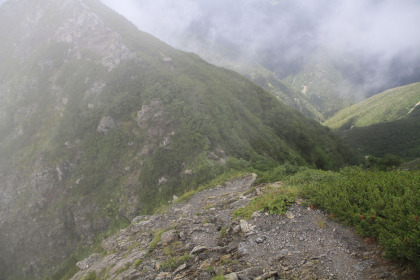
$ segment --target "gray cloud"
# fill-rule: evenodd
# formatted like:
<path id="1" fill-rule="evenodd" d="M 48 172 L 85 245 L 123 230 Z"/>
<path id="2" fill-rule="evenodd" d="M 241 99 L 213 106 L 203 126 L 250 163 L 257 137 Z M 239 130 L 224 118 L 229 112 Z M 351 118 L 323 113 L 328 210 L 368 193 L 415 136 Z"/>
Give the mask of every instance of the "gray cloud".
<path id="1" fill-rule="evenodd" d="M 377 1 L 365 1 L 343 0 L 338 2 L 329 16 L 323 21 L 318 30 L 318 37 L 321 43 L 336 49 L 354 52 L 360 52 L 366 55 L 380 55 L 387 59 L 389 59 L 403 52 L 411 52 L 411 54 L 419 55 L 420 51 L 420 36 L 418 36 L 418 28 L 420 25 L 420 1 L 412 0 L 395 1 L 391 0 Z"/>
<path id="2" fill-rule="evenodd" d="M 195 24 L 206 24 L 207 35 L 225 36 L 241 43 L 245 42 L 257 45 L 270 43 L 274 40 L 280 40 L 279 44 L 289 41 L 300 41 L 301 37 L 309 38 L 329 47 L 353 51 L 362 50 L 391 56 L 400 51 L 413 50 L 419 50 L 420 44 L 420 37 L 417 30 L 420 25 L 420 2 L 416 0 L 404 0 L 400 1 L 390 0 L 343 0 L 337 1 L 319 0 L 315 1 L 301 0 L 226 0 L 199 1 L 187 0 L 101 0 L 106 4 L 128 18 L 142 30 L 149 32 L 167 41 L 176 41 L 175 35 L 183 33 Z"/>
<path id="3" fill-rule="evenodd" d="M 140 30 L 148 32 L 176 47 L 191 51 L 198 51 L 201 46 L 197 46 L 197 37 L 204 44 L 232 50 L 238 56 L 250 56 L 257 54 L 259 60 L 280 76 L 286 75 L 298 68 L 313 51 L 321 47 L 331 53 L 346 57 L 357 56 L 365 70 L 362 77 L 355 77 L 374 87 L 379 87 L 385 80 L 395 78 L 397 67 L 401 79 L 400 83 L 418 79 L 420 56 L 420 37 L 417 32 L 420 25 L 420 0 L 335 0 L 201 0 L 101 0 L 106 4 L 136 24 Z M 194 36 L 194 40 L 185 40 L 189 36 Z"/>

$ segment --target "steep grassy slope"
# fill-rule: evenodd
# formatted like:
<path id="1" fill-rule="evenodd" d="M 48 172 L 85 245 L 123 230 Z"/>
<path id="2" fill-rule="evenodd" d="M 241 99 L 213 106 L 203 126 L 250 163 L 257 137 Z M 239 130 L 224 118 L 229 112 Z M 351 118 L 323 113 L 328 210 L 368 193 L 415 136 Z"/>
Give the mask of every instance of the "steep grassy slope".
<path id="1" fill-rule="evenodd" d="M 307 55 L 304 63 L 295 69 L 284 69 L 284 65 L 279 64 L 276 60 L 278 50 L 262 51 L 245 57 L 239 56 L 234 47 L 228 45 L 223 47 L 223 43 L 207 42 L 204 37 L 191 35 L 179 40 L 193 45 L 196 52 L 207 61 L 212 63 L 235 71 L 245 76 L 277 97 L 290 107 L 298 110 L 306 116 L 320 122 L 324 121 L 338 111 L 355 103 L 354 102 L 363 98 L 363 94 L 360 89 L 356 90 L 357 86 L 337 64 L 337 60 L 325 50 L 321 49 L 314 51 Z M 290 73 L 286 76 L 275 71 L 277 71 Z M 348 58 L 346 61 L 356 60 Z M 188 49 L 188 45 L 183 48 Z"/>
<path id="2" fill-rule="evenodd" d="M 325 122 L 326 125 L 334 129 L 348 129 L 352 127 L 364 127 L 375 124 L 394 121 L 406 118 L 411 115 L 416 107 L 420 105 L 420 83 L 415 83 L 413 84 L 391 89 L 363 101 L 348 108 L 342 110 Z"/>
<path id="3" fill-rule="evenodd" d="M 397 155 L 406 160 L 411 160 L 420 157 L 420 121 L 419 112 L 420 90 L 420 83 L 417 83 L 388 90 L 384 92 L 343 110 L 338 113 L 333 117 L 324 123 L 335 130 L 354 148 L 365 155 L 370 155 L 382 157 L 388 154 Z"/>
<path id="4" fill-rule="evenodd" d="M 355 159 L 349 148 L 340 141 L 326 128 L 287 107 L 261 88 L 234 72 L 208 64 L 195 55 L 178 51 L 139 30 L 96 0 L 31 1 L 23 0 L 10 0 L 0 8 L 0 56 L 2 60 L 0 75 L 0 273 L 6 279 L 36 279 L 57 269 L 57 264 L 73 253 L 78 246 L 86 245 L 91 246 L 100 240 L 100 236 L 119 227 L 141 213 L 148 213 L 177 194 L 192 189 L 226 171 L 252 166 L 260 169 L 286 162 L 326 169 L 335 169 Z"/>
<path id="5" fill-rule="evenodd" d="M 271 93 L 282 101 L 288 106 L 297 110 L 307 117 L 318 121 L 322 121 L 325 119 L 322 113 L 310 101 L 301 91 L 300 89 L 296 90 L 286 82 L 277 77 L 276 74 L 256 61 L 255 59 L 237 58 L 235 53 L 228 49 L 217 47 L 207 42 L 201 40 L 205 39 L 192 36 L 184 39 L 187 42 L 194 42 L 195 49 L 199 55 L 207 61 L 213 64 L 233 70 L 245 76 L 255 83 L 261 86 L 266 90 Z"/>
<path id="6" fill-rule="evenodd" d="M 389 154 L 397 155 L 398 156 L 405 160 L 412 160 L 420 157 L 420 116 L 415 117 L 410 117 L 403 119 L 390 122 L 386 122 L 363 127 L 356 127 L 350 130 L 338 132 L 354 149 L 365 155 L 372 155 L 378 157 L 383 157 Z"/>

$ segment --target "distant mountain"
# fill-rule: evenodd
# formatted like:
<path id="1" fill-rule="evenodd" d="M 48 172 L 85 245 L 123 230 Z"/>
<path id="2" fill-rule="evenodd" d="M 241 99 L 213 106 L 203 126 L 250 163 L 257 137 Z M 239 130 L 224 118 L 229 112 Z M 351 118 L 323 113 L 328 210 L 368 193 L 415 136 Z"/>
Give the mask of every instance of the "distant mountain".
<path id="1" fill-rule="evenodd" d="M 322 0 L 310 5 L 303 0 L 291 1 L 243 0 L 240 5 L 234 1 L 199 1 L 179 0 L 176 5 L 169 5 L 163 0 L 124 1 L 128 6 L 109 0 L 101 0 L 110 5 L 141 27 L 147 28 L 154 35 L 183 50 L 196 53 L 209 62 L 241 73 L 276 96 L 287 105 L 300 111 L 306 116 L 322 122 L 329 118 L 342 109 L 387 89 L 420 81 L 420 66 L 419 41 L 415 35 L 418 31 L 413 27 L 418 25 L 420 8 L 416 1 L 410 1 L 404 5 L 385 1 L 355 1 L 358 3 L 346 3 Z M 392 27 L 390 25 L 389 18 L 393 18 Z"/>
<path id="2" fill-rule="evenodd" d="M 338 64 L 336 60 L 333 56 L 329 55 L 327 51 L 319 49 L 311 54 L 311 58 L 308 58 L 302 69 L 297 73 L 290 75 L 282 81 L 291 86 L 296 92 L 300 92 L 309 102 L 321 116 L 317 120 L 322 122 L 329 118 L 342 109 L 352 105 L 356 102 L 365 99 L 363 90 L 358 84 L 350 80 L 348 73 L 341 69 L 342 65 Z M 353 64 L 352 67 L 357 67 L 357 59 L 353 57 L 347 59 Z"/>
<path id="3" fill-rule="evenodd" d="M 420 157 L 420 83 L 416 83 L 409 85 L 395 88 L 374 96 L 357 104 L 338 112 L 335 116 L 325 122 L 325 124 L 334 129 L 354 148 L 360 151 L 362 154 L 382 157 L 388 154 L 397 155 L 406 160 L 411 160 Z"/>
<path id="4" fill-rule="evenodd" d="M 252 167 L 262 169 L 286 162 L 326 169 L 335 169 L 355 159 L 350 149 L 325 127 L 289 108 L 258 86 L 232 71 L 213 66 L 193 54 L 179 51 L 143 32 L 96 0 L 9 0 L 0 7 L 0 190 L 0 279 L 37 279 L 56 271 L 59 267 L 75 261 L 73 257 L 100 242 L 102 236 L 116 230 L 139 214 L 150 213 L 160 205 L 224 172 Z"/>
<path id="5" fill-rule="evenodd" d="M 298 110 L 307 117 L 323 122 L 341 109 L 348 107 L 365 98 L 364 91 L 357 82 L 350 79 L 350 72 L 360 70 L 355 58 L 347 58 L 346 63 L 338 64 L 338 58 L 330 55 L 324 49 L 313 50 L 307 54 L 305 61 L 301 62 L 290 69 L 285 69 L 286 65 L 282 65 L 283 60 L 276 62 L 277 53 L 275 47 L 244 57 L 237 55 L 236 47 L 211 44 L 200 37 L 191 36 L 185 38 L 185 42 L 194 45 L 194 50 L 208 62 L 233 70 L 243 75 L 264 88 L 282 101 L 288 106 Z M 351 71 L 345 67 L 346 64 L 351 64 Z"/>

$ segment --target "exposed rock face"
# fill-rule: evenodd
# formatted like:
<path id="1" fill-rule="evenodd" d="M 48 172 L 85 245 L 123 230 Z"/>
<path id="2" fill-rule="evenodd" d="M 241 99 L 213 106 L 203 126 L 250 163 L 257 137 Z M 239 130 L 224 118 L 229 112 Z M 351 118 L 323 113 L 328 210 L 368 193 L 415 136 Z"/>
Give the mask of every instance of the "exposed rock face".
<path id="1" fill-rule="evenodd" d="M 76 264 L 81 270 L 85 270 L 89 268 L 92 264 L 100 259 L 100 255 L 96 253 L 94 254 L 93 254 L 86 259 Z"/>
<path id="2" fill-rule="evenodd" d="M 106 134 L 107 133 L 115 127 L 115 123 L 113 118 L 109 116 L 107 116 L 102 118 L 99 125 L 97 129 L 98 132 Z"/>
<path id="3" fill-rule="evenodd" d="M 164 109 L 162 102 L 158 100 L 152 100 L 149 104 L 143 105 L 141 111 L 138 111 L 137 116 L 137 122 L 139 127 L 143 129 L 148 129 L 148 136 L 152 139 L 164 136 L 166 132 L 166 126 L 170 124 L 170 120 L 168 120 L 167 116 Z"/>
<path id="4" fill-rule="evenodd" d="M 159 100 L 156 99 L 145 105 L 143 105 L 141 110 L 137 112 L 137 123 L 138 127 L 146 131 L 147 141 L 141 154 L 147 154 L 153 151 L 158 145 L 162 147 L 168 146 L 171 142 L 171 138 L 175 133 L 175 128 L 176 124 L 172 117 L 168 115 L 164 108 L 163 103 Z M 166 179 L 162 177 L 160 183 L 165 183 Z"/>
<path id="5" fill-rule="evenodd" d="M 43 262 L 35 258 L 27 258 L 31 256 L 44 255 L 47 262 L 63 259 L 72 251 L 77 242 L 77 238 L 74 231 L 75 225 L 74 216 L 70 208 L 60 207 L 51 215 L 45 215 L 52 203 L 57 202 L 55 198 L 60 197 L 64 190 L 60 177 L 63 181 L 67 173 L 71 171 L 71 167 L 59 166 L 60 174 L 54 167 L 48 167 L 41 155 L 34 165 L 33 172 L 27 177 L 14 172 L 4 177 L 0 182 L 1 195 L 0 218 L 0 250 L 4 256 L 8 256 L 7 260 L 0 269 L 6 274 L 17 268 L 9 261 L 19 259 L 25 266 L 23 273 L 36 276 Z M 56 248 L 62 249 L 57 252 Z"/>
<path id="6" fill-rule="evenodd" d="M 92 256 L 85 260 L 83 264 L 89 262 L 89 267 L 77 273 L 71 280 L 84 279 L 88 273 L 95 272 L 97 276 L 109 279 L 212 279 L 217 275 L 224 275 L 225 279 L 409 279 L 413 277 L 412 271 L 391 264 L 381 259 L 381 250 L 374 244 L 366 244 L 350 229 L 344 227 L 329 219 L 325 213 L 301 205 L 303 201 L 299 200 L 289 208 L 287 215 L 280 216 L 257 212 L 250 221 L 232 219 L 233 211 L 249 202 L 259 192 L 250 190 L 255 179 L 255 175 L 247 175 L 221 186 L 195 194 L 190 201 L 180 204 L 173 204 L 164 214 L 135 218 L 130 226 L 104 241 L 102 246 L 108 254 L 92 262 Z M 258 186 L 258 190 L 263 190 L 264 186 Z"/>
<path id="7" fill-rule="evenodd" d="M 83 56 L 81 51 L 87 49 L 94 52 L 99 55 L 101 63 L 108 68 L 109 72 L 124 60 L 137 58 L 136 57 L 135 53 L 130 51 L 122 42 L 120 36 L 106 27 L 102 20 L 80 1 L 67 1 L 66 8 L 72 10 L 77 16 L 70 18 L 64 22 L 62 26 L 57 29 L 54 39 L 59 42 L 69 43 L 68 56 L 74 58 L 81 59 Z"/>
<path id="8" fill-rule="evenodd" d="M 45 271 L 55 271 L 54 265 L 60 263 L 74 251 L 80 241 L 88 245 L 92 243 L 96 233 L 102 231 L 109 225 L 110 221 L 102 218 L 93 219 L 100 209 L 94 202 L 88 199 L 63 199 L 71 190 L 72 179 L 77 186 L 82 179 L 74 180 L 74 172 L 79 160 L 79 139 L 64 139 L 62 148 L 73 154 L 64 161 L 50 162 L 48 154 L 43 154 L 42 148 L 38 147 L 16 153 L 12 162 L 0 162 L 0 271 L 0 280 L 18 272 L 33 279 L 42 277 Z M 2 10 L 1 17 L 20 17 L 20 14 L 9 14 L 10 11 L 30 10 L 15 28 L 11 40 L 13 57 L 23 69 L 33 63 L 34 55 L 38 55 L 47 46 L 56 51 L 56 57 L 42 57 L 33 65 L 29 74 L 20 80 L 9 80 L 0 73 L 0 132 L 2 133 L 1 146 L 4 139 L 19 142 L 21 137 L 30 129 L 30 121 L 46 102 L 40 98 L 27 97 L 41 86 L 40 76 L 51 74 L 43 90 L 50 100 L 56 100 L 49 115 L 44 118 L 56 119 L 49 123 L 51 131 L 56 129 L 73 97 L 66 94 L 65 87 L 57 82 L 57 75 L 71 62 L 84 60 L 111 71 L 125 60 L 137 60 L 135 53 L 129 50 L 122 42 L 121 36 L 109 28 L 82 0 L 36 1 L 21 0 L 7 2 L 11 9 Z M 105 85 L 104 80 L 92 81 L 92 87 L 85 92 L 85 98 L 100 95 Z M 110 117 L 104 117 L 99 123 L 98 132 L 105 134 L 115 127 L 115 121 Z M 37 131 L 32 141 L 40 141 L 42 131 Z M 22 102 L 22 106 L 7 108 L 16 104 L 11 101 Z M 96 105 L 86 102 L 85 106 L 94 109 Z M 85 53 L 95 54 L 95 62 Z M 12 139 L 7 139 L 9 131 Z M 25 162 L 18 161 L 26 157 Z"/>

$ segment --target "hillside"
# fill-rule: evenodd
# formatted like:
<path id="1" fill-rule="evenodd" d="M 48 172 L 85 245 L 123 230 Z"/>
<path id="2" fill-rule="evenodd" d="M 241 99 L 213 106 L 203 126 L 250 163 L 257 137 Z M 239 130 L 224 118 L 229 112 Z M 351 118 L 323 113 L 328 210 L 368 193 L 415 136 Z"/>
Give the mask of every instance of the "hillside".
<path id="1" fill-rule="evenodd" d="M 311 56 L 299 72 L 290 75 L 282 81 L 298 92 L 302 93 L 316 111 L 321 114 L 321 118 L 316 119 L 322 123 L 339 111 L 354 104 L 358 101 L 364 99 L 365 92 L 358 84 L 351 80 L 347 72 L 339 68 L 346 64 L 341 65 L 337 63 L 338 59 L 323 49 L 319 49 L 311 54 Z M 351 63 L 356 65 L 357 58 L 346 58 L 354 63 Z M 357 68 L 356 66 L 352 65 L 352 67 Z"/>
<path id="2" fill-rule="evenodd" d="M 372 155 L 378 157 L 383 157 L 387 154 L 397 155 L 406 160 L 412 160 L 420 157 L 420 117 L 419 112 L 420 90 L 420 83 L 413 84 L 388 90 L 343 110 L 339 112 L 333 117 L 324 123 L 332 129 L 337 129 L 337 133 L 341 136 L 355 149 L 365 155 Z"/>
<path id="3" fill-rule="evenodd" d="M 308 53 L 304 62 L 299 66 L 289 65 L 291 69 L 285 69 L 282 61 L 275 61 L 280 55 L 275 48 L 258 52 L 252 56 L 238 57 L 238 50 L 231 46 L 223 46 L 223 43 L 218 44 L 207 42 L 204 38 L 196 36 L 189 36 L 179 40 L 188 46 L 180 45 L 187 50 L 189 44 L 193 45 L 196 52 L 207 61 L 216 65 L 233 70 L 245 76 L 271 93 L 290 107 L 296 109 L 306 116 L 320 122 L 324 121 L 340 110 L 347 107 L 364 98 L 364 92 L 356 82 L 351 80 L 349 71 L 337 62 L 338 58 L 330 54 L 325 49 L 319 48 Z M 353 61 L 351 67 L 356 68 L 355 63 L 357 59 L 353 57 L 346 60 Z"/>
<path id="4" fill-rule="evenodd" d="M 237 72 L 259 85 L 286 104 L 286 105 L 299 111 L 308 118 L 314 119 L 320 122 L 324 120 L 323 112 L 318 106 L 314 106 L 306 95 L 301 92 L 301 88 L 298 86 L 289 84 L 288 82 L 281 79 L 271 70 L 265 66 L 255 58 L 237 58 L 234 50 L 229 50 L 229 47 L 218 47 L 213 45 L 201 38 L 193 36 L 188 37 L 183 39 L 185 44 L 193 42 L 194 46 L 194 52 L 198 53 L 202 58 L 211 63 Z M 184 45 L 185 50 L 189 48 Z"/>
<path id="5" fill-rule="evenodd" d="M 266 169 L 284 162 L 332 170 L 357 160 L 349 148 L 325 127 L 289 108 L 258 86 L 234 72 L 207 63 L 194 54 L 181 52 L 144 33 L 96 0 L 47 0 L 9 0 L 0 7 L 0 133 L 0 279 L 37 279 L 56 271 L 60 263 L 74 261 L 74 256 L 95 245 L 105 236 L 126 225 L 137 215 L 150 213 L 173 197 L 195 188 L 220 174 L 246 168 Z"/>
<path id="6" fill-rule="evenodd" d="M 413 117 L 403 119 L 394 121 L 375 124 L 363 127 L 356 127 L 352 129 L 344 131 L 338 131 L 338 134 L 356 150 L 364 155 L 371 155 L 377 157 L 384 157 L 388 154 L 390 154 L 398 156 L 405 160 L 413 160 L 420 157 L 420 116 Z"/>
<path id="7" fill-rule="evenodd" d="M 370 125 L 394 121 L 407 118 L 413 115 L 416 109 L 420 104 L 420 83 L 415 83 L 409 85 L 395 88 L 388 90 L 342 110 L 326 121 L 324 124 L 333 129 L 339 129 L 344 130 L 349 129 L 352 127 L 365 127 Z"/>
<path id="8" fill-rule="evenodd" d="M 105 3 L 127 17 L 139 27 L 180 49 L 196 53 L 211 63 L 239 72 L 278 97 L 287 105 L 299 110 L 306 116 L 322 122 L 340 110 L 361 100 L 388 89 L 420 81 L 420 41 L 416 38 L 417 31 L 414 27 L 419 25 L 420 6 L 413 0 L 407 5 L 370 0 L 366 1 L 360 0 L 347 6 L 339 1 L 329 1 L 309 5 L 304 0 L 294 1 L 277 1 L 243 0 L 239 6 L 236 1 L 218 2 L 179 0 L 176 5 L 169 5 L 164 1 L 144 0 L 140 3 L 132 0 L 128 0 L 129 6 L 110 0 L 101 0 Z M 390 17 L 393 21 L 392 28 L 388 26 Z"/>

